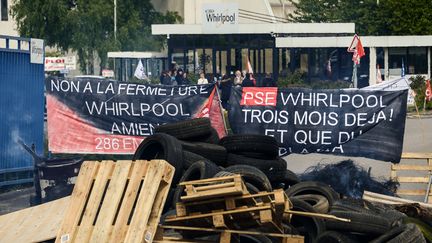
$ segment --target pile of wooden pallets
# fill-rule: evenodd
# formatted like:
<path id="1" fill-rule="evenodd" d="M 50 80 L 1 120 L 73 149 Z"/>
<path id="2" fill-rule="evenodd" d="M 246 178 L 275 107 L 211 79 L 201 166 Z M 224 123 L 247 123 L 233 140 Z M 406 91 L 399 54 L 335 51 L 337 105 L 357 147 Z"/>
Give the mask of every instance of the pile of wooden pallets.
<path id="1" fill-rule="evenodd" d="M 104 161 L 100 162 L 88 161 L 83 163 L 73 191 L 71 196 L 38 206 L 1 216 L 0 221 L 0 242 L 38 242 L 54 240 L 61 243 L 72 242 L 152 242 L 157 230 L 162 211 L 174 173 L 174 168 L 167 162 L 163 160 L 146 161 L 140 160 L 138 161 Z"/>
<path id="2" fill-rule="evenodd" d="M 85 162 L 82 166 L 73 192 L 71 196 L 71 202 L 57 235 L 56 242 L 145 242 L 152 242 L 166 198 L 174 172 L 174 168 L 164 160 L 153 160 L 151 161 L 119 161 Z"/>
<path id="3" fill-rule="evenodd" d="M 210 235 L 219 235 L 219 241 L 224 243 L 235 242 L 238 235 L 266 235 L 280 240 L 280 242 L 303 242 L 303 237 L 285 234 L 282 223 L 283 213 L 293 207 L 282 189 L 271 192 L 262 192 L 255 194 L 250 194 L 246 189 L 240 175 L 232 176 L 185 182 L 179 185 L 185 187 L 186 195 L 181 197 L 182 201 L 176 204 L 176 215 L 166 217 L 163 226 L 159 229 L 164 230 L 170 229 L 179 232 L 184 238 L 168 238 L 160 236 L 156 238 L 156 242 L 174 242 L 179 241 L 195 242 L 184 237 L 197 238 L 201 238 Z"/>
<path id="4" fill-rule="evenodd" d="M 282 243 L 292 243 L 303 242 L 303 237 L 285 234 L 282 222 L 284 215 L 292 206 L 283 190 L 253 194 L 249 193 L 240 175 L 185 182 L 179 184 L 185 188 L 185 194 L 176 206 L 177 212 L 175 216 L 164 218 L 165 225 L 159 225 L 162 211 L 174 173 L 174 168 L 164 160 L 154 160 L 150 161 L 121 161 L 83 162 L 72 196 L 66 198 L 0 217 L 0 225 L 4 227 L 0 242 L 36 242 L 55 239 L 58 243 L 75 242 L 205 242 L 202 236 L 214 236 L 206 242 L 218 241 L 223 243 L 236 242 L 243 236 L 268 236 L 278 240 Z M 171 231 L 171 238 L 167 233 Z M 191 240 L 186 239 L 187 235 Z M 173 232 L 178 236 L 173 236 Z"/>

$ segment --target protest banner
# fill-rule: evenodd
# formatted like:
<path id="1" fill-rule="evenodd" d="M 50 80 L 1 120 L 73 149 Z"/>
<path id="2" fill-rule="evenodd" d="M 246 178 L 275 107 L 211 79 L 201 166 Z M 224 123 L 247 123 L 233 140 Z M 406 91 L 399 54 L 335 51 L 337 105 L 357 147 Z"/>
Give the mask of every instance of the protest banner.
<path id="1" fill-rule="evenodd" d="M 358 156 L 399 163 L 402 150 L 406 114 L 407 90 L 388 91 L 351 89 L 343 90 L 316 90 L 297 88 L 273 88 L 239 87 L 232 89 L 230 100 L 229 121 L 232 131 L 237 134 L 261 134 L 274 136 L 280 144 L 280 156 L 292 153 L 306 154 L 311 153 L 328 153 L 349 156 Z"/>
<path id="2" fill-rule="evenodd" d="M 221 136 L 226 135 L 214 84 L 183 86 L 166 86 L 102 80 L 68 79 L 47 78 L 46 83 L 47 116 L 49 151 L 56 153 L 124 154 L 133 154 L 143 139 L 147 136 L 152 135 L 156 126 L 160 124 L 169 123 L 199 117 L 210 117 L 213 126 Z"/>

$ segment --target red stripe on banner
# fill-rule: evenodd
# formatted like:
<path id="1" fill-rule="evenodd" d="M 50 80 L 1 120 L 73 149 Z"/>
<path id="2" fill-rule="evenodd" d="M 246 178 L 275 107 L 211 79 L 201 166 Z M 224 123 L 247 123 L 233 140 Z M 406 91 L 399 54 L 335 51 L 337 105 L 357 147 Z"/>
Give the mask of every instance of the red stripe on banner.
<path id="1" fill-rule="evenodd" d="M 223 114 L 221 109 L 220 102 L 219 93 L 216 92 L 217 87 L 215 86 L 213 93 L 212 100 L 211 98 L 212 104 L 210 111 L 210 119 L 212 127 L 216 130 L 220 138 L 226 136 L 226 129 Z"/>
<path id="2" fill-rule="evenodd" d="M 244 87 L 242 90 L 242 97 L 240 105 L 253 106 L 276 106 L 277 104 L 277 87 L 265 87 L 267 88 L 259 87 Z"/>
<path id="3" fill-rule="evenodd" d="M 198 118 L 203 117 L 209 117 L 211 122 L 212 127 L 216 130 L 220 138 L 226 136 L 226 131 L 224 123 L 223 118 L 222 112 L 220 107 L 219 98 L 216 92 L 216 86 L 215 86 L 207 101 L 202 107 L 199 112 L 194 117 Z"/>
<path id="4" fill-rule="evenodd" d="M 46 97 L 47 101 L 49 150 L 54 153 L 84 153 L 107 154 L 133 154 L 144 138 L 145 137 L 108 134 L 107 132 L 94 127 L 91 123 L 80 117 L 72 110 L 52 96 L 48 94 Z"/>
<path id="5" fill-rule="evenodd" d="M 198 113 L 194 115 L 195 118 L 210 117 L 210 111 L 212 107 L 213 102 L 212 101 L 215 93 L 215 89 L 213 89 L 208 99 L 204 105 L 200 108 Z"/>

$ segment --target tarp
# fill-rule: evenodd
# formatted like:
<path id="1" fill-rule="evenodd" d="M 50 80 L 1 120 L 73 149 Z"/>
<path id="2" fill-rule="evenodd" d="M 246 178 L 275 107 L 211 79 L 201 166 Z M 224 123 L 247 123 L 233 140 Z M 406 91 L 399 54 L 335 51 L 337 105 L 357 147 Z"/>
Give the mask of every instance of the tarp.
<path id="1" fill-rule="evenodd" d="M 133 154 L 143 139 L 154 133 L 154 128 L 160 124 L 169 123 L 199 117 L 210 117 L 212 124 L 221 136 L 225 135 L 225 131 L 215 86 L 215 84 L 183 86 L 166 86 L 102 80 L 67 79 L 47 78 L 46 83 L 47 116 L 49 150 L 54 153 L 81 153 L 114 154 Z"/>
<path id="2" fill-rule="evenodd" d="M 387 91 L 398 90 L 402 90 L 409 89 L 408 93 L 407 102 L 408 105 L 414 105 L 414 93 L 410 86 L 411 81 L 407 79 L 405 78 L 407 77 L 402 77 L 397 79 L 385 81 L 378 84 L 373 85 L 362 88 L 362 89 L 367 90 L 383 90 Z"/>
<path id="3" fill-rule="evenodd" d="M 295 88 L 257 88 L 253 87 L 243 88 L 232 88 L 229 112 L 229 121 L 232 131 L 237 134 L 263 134 L 273 136 L 280 142 L 280 155 L 295 153 L 305 154 L 310 153 L 329 153 L 350 156 L 357 156 L 398 163 L 401 157 L 405 125 L 407 90 L 390 91 L 353 89 L 343 90 L 318 90 Z"/>
<path id="4" fill-rule="evenodd" d="M 411 82 L 404 77 L 402 77 L 397 79 L 385 81 L 374 85 L 372 85 L 362 88 L 364 90 L 385 90 L 389 91 L 394 90 L 403 90 L 408 89 L 410 88 L 409 83 Z"/>

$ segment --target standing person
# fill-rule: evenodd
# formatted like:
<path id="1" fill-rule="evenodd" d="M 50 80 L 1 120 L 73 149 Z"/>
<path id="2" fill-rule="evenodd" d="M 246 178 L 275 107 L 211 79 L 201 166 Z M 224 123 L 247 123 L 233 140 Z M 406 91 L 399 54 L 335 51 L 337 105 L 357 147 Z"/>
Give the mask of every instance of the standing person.
<path id="1" fill-rule="evenodd" d="M 221 91 L 221 103 L 223 108 L 227 110 L 229 105 L 228 103 L 230 96 L 232 84 L 232 80 L 231 79 L 228 75 L 224 74 L 223 74 L 219 84 Z"/>
<path id="2" fill-rule="evenodd" d="M 189 81 L 187 74 L 189 73 L 185 72 L 184 71 L 182 78 L 183 76 L 183 85 L 190 85 L 190 79 Z"/>
<path id="3" fill-rule="evenodd" d="M 249 73 L 247 73 L 245 77 L 245 78 L 242 83 L 242 87 L 255 87 L 255 85 L 252 79 L 251 78 Z"/>
<path id="4" fill-rule="evenodd" d="M 243 80 L 241 72 L 238 69 L 235 73 L 235 75 L 233 83 L 234 86 L 241 86 Z"/>
<path id="5" fill-rule="evenodd" d="M 246 77 L 247 71 L 245 70 L 243 70 L 242 73 L 242 82 Z"/>
<path id="6" fill-rule="evenodd" d="M 163 70 L 160 75 L 159 80 L 160 80 L 160 84 L 162 84 L 163 86 L 164 82 L 163 84 L 163 79 L 166 74 L 164 70 Z"/>
<path id="7" fill-rule="evenodd" d="M 169 74 L 169 72 L 170 71 L 167 70 L 163 71 L 161 78 L 161 84 L 164 85 L 172 85 L 171 78 Z"/>
<path id="8" fill-rule="evenodd" d="M 175 70 L 171 70 L 169 74 L 171 75 L 169 75 L 171 79 L 171 80 L 170 84 L 175 86 L 179 84 L 177 83 L 175 74 L 176 72 Z"/>
<path id="9" fill-rule="evenodd" d="M 178 69 L 177 72 L 176 77 L 175 75 L 175 79 L 177 83 L 177 85 L 183 85 L 184 83 L 183 71 L 182 69 Z"/>
<path id="10" fill-rule="evenodd" d="M 206 79 L 204 74 L 202 71 L 200 74 L 200 78 L 198 79 L 197 84 L 201 85 L 202 84 L 208 84 L 208 80 Z"/>
<path id="11" fill-rule="evenodd" d="M 263 87 L 277 87 L 277 84 L 276 83 L 272 78 L 270 73 L 266 73 L 266 75 L 263 81 Z"/>
<path id="12" fill-rule="evenodd" d="M 220 81 L 222 78 L 221 74 L 219 73 L 215 73 L 213 76 L 213 83 L 218 83 L 216 84 L 220 85 Z"/>

